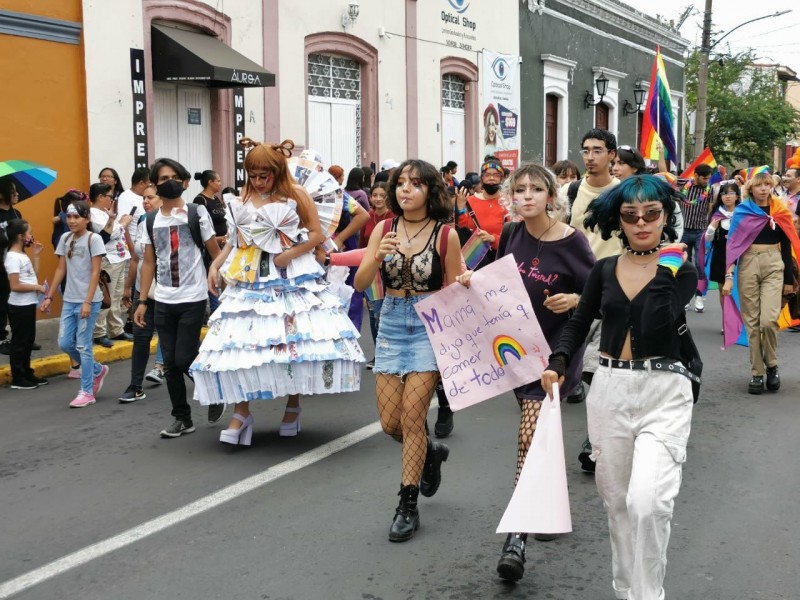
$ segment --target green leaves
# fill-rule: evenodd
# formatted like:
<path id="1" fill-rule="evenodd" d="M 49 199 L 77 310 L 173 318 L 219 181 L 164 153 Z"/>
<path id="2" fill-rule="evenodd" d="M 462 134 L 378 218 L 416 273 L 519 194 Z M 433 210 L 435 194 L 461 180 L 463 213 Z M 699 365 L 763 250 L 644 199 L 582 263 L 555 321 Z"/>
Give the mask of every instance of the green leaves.
<path id="1" fill-rule="evenodd" d="M 775 74 L 774 68 L 764 68 L 755 65 L 752 50 L 735 55 L 716 55 L 709 62 L 707 96 L 707 118 L 705 140 L 719 163 L 730 165 L 745 163 L 751 165 L 773 164 L 773 147 L 783 147 L 787 138 L 793 138 L 800 130 L 800 113 L 784 100 L 782 87 Z M 699 63 L 699 51 L 695 50 L 689 58 L 686 69 L 687 95 L 687 105 L 690 109 L 697 104 L 697 79 Z M 692 135 L 693 131 L 687 131 L 687 140 Z M 695 157 L 687 156 L 687 164 Z M 690 155 L 693 150 L 687 145 Z"/>

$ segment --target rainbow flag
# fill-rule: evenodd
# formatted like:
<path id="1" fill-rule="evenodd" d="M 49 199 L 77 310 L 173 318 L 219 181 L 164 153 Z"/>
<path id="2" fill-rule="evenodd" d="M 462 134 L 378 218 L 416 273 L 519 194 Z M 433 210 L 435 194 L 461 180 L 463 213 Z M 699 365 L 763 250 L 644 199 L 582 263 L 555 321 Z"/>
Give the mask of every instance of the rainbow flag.
<path id="1" fill-rule="evenodd" d="M 717 163 L 709 147 L 706 147 L 690 166 L 678 177 L 681 179 L 688 179 L 693 177 L 697 167 L 701 165 L 708 165 L 713 169 L 717 169 Z"/>
<path id="2" fill-rule="evenodd" d="M 749 181 L 755 175 L 761 173 L 769 173 L 771 168 L 767 165 L 757 167 L 753 167 L 740 170 L 737 174 L 738 174 L 743 178 L 745 182 Z"/>
<path id="3" fill-rule="evenodd" d="M 640 151 L 643 157 L 652 159 L 660 156 L 655 142 L 660 139 L 663 146 L 665 160 L 678 164 L 671 97 L 664 64 L 660 51 L 660 46 L 657 46 L 657 51 L 652 70 L 647 104 L 644 112 L 641 136 Z"/>
<path id="4" fill-rule="evenodd" d="M 474 270 L 480 263 L 486 255 L 491 247 L 490 244 L 482 240 L 478 236 L 476 231 L 462 247 L 462 253 L 467 269 Z"/>
<path id="5" fill-rule="evenodd" d="M 364 293 L 366 297 L 369 301 L 373 301 L 383 299 L 385 295 L 384 289 L 381 276 L 380 271 L 378 273 L 370 285 L 370 286 L 365 289 Z"/>

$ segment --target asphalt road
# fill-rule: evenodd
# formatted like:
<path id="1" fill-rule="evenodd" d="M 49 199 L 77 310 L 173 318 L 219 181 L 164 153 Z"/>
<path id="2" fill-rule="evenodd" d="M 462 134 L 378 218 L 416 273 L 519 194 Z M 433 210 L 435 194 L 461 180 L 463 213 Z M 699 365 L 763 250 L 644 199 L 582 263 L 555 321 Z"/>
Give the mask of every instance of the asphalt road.
<path id="1" fill-rule="evenodd" d="M 365 372 L 360 394 L 303 399 L 302 432 L 296 440 L 277 437 L 283 403 L 253 403 L 256 425 L 252 449 L 235 449 L 217 442 L 220 426 L 204 425 L 201 410 L 196 410 L 197 433 L 175 440 L 161 440 L 157 433 L 171 421 L 165 387 L 147 388 L 147 399 L 125 406 L 115 400 L 127 385 L 129 362 L 114 364 L 97 404 L 81 410 L 66 407 L 78 388 L 75 382 L 60 377 L 35 392 L 0 391 L 5 416 L 0 424 L 0 598 L 39 599 L 350 599 L 461 598 L 612 599 L 607 526 L 592 476 L 581 473 L 574 458 L 585 435 L 585 405 L 563 405 L 563 421 L 574 532 L 548 543 L 530 541 L 526 577 L 516 586 L 497 579 L 495 567 L 504 536 L 493 533 L 510 497 L 514 469 L 518 408 L 509 394 L 457 414 L 441 488 L 434 498 L 420 500 L 422 527 L 409 543 L 392 544 L 386 541 L 400 482 L 400 446 L 385 436 L 360 429 L 377 421 L 371 372 Z M 665 587 L 668 598 L 717 600 L 800 599 L 798 497 L 798 463 L 794 453 L 800 419 L 800 333 L 782 333 L 779 340 L 784 388 L 777 394 L 747 395 L 749 372 L 745 348 L 720 352 L 719 311 L 715 296 L 704 315 L 689 314 L 689 322 L 707 363 L 701 400 L 697 405 L 681 494 L 676 504 Z M 149 522 L 138 540 L 117 549 L 111 544 L 72 554 Z M 303 453 L 324 451 L 331 442 L 357 431 L 365 439 L 319 460 Z M 230 499 L 206 511 L 210 495 L 225 489 Z M 225 488 L 261 474 L 252 491 Z M 71 554 L 77 566 L 57 562 L 43 572 L 40 568 Z"/>

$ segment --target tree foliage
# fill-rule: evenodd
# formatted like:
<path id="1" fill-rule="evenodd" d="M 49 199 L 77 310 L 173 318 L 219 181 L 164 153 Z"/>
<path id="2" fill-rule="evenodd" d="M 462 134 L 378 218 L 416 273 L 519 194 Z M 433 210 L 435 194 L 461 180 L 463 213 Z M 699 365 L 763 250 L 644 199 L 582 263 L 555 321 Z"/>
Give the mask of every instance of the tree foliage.
<path id="1" fill-rule="evenodd" d="M 780 86 L 773 69 L 754 67 L 754 55 L 751 51 L 735 55 L 714 55 L 709 63 L 707 94 L 707 114 L 705 142 L 711 149 L 718 163 L 730 164 L 772 165 L 774 147 L 783 147 L 787 138 L 795 137 L 800 130 L 800 113 L 782 97 Z M 697 102 L 697 78 L 699 66 L 699 50 L 690 55 L 686 68 L 687 107 L 695 107 Z M 691 139 L 694 131 L 687 131 L 687 139 Z M 694 149 L 687 146 L 687 153 L 692 154 Z M 691 162 L 694 156 L 687 156 L 687 163 Z"/>

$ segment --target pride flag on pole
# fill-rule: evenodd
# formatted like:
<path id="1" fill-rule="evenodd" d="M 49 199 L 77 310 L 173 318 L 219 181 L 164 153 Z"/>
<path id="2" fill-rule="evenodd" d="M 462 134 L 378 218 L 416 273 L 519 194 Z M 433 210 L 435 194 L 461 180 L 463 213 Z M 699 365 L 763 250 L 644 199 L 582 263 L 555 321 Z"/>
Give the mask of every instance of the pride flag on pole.
<path id="1" fill-rule="evenodd" d="M 667 80 L 665 67 L 660 51 L 660 46 L 657 46 L 657 51 L 651 73 L 650 86 L 647 103 L 643 116 L 640 148 L 640 152 L 644 158 L 656 159 L 659 155 L 656 143 L 659 138 L 662 142 L 665 160 L 678 164 L 673 114 L 669 85 Z"/>
<path id="2" fill-rule="evenodd" d="M 707 165 L 713 169 L 717 169 L 717 163 L 709 147 L 707 146 L 695 160 L 679 177 L 681 179 L 688 179 L 693 177 L 697 167 L 701 165 Z"/>

